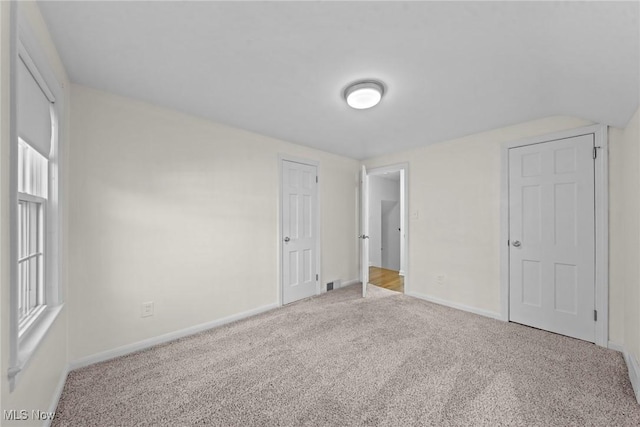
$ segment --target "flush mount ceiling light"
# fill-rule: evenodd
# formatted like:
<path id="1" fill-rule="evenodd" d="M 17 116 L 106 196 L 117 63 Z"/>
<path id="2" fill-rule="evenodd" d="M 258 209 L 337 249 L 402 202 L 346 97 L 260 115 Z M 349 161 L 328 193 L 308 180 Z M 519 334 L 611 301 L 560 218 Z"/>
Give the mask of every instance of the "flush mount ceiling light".
<path id="1" fill-rule="evenodd" d="M 355 109 L 367 109 L 373 107 L 379 103 L 384 93 L 384 87 L 381 82 L 370 80 L 365 81 L 359 81 L 352 84 L 347 87 L 344 92 L 344 97 L 348 105 Z"/>

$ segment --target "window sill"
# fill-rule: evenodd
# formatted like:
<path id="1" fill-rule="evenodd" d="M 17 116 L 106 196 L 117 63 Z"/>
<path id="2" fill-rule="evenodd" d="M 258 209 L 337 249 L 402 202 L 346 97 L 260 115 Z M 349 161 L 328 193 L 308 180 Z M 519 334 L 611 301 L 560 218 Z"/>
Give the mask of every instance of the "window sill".
<path id="1" fill-rule="evenodd" d="M 23 371 L 25 370 L 40 344 L 46 336 L 49 330 L 62 310 L 64 303 L 53 307 L 47 306 L 25 333 L 19 340 L 18 349 L 18 360 L 16 365 L 9 368 L 10 391 L 13 391 Z"/>
<path id="2" fill-rule="evenodd" d="M 39 321 L 49 306 L 41 305 L 36 308 L 32 314 L 28 315 L 27 319 L 19 323 L 19 330 L 18 337 L 20 343 L 24 336 L 28 336 L 30 332 L 35 326 L 39 324 Z"/>

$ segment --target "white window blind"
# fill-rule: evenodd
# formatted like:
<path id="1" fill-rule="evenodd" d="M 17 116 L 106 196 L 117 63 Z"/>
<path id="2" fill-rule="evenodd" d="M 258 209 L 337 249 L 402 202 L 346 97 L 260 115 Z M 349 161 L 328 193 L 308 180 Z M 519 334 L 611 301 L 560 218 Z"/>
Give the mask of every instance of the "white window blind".
<path id="1" fill-rule="evenodd" d="M 18 135 L 45 158 L 49 158 L 51 149 L 52 124 L 51 119 L 51 103 L 54 101 L 48 97 L 38 82 L 39 76 L 35 66 L 29 67 L 34 70 L 35 77 L 25 63 L 25 60 L 30 62 L 30 59 L 21 55 L 17 65 L 17 72 L 18 90 L 17 103 Z"/>

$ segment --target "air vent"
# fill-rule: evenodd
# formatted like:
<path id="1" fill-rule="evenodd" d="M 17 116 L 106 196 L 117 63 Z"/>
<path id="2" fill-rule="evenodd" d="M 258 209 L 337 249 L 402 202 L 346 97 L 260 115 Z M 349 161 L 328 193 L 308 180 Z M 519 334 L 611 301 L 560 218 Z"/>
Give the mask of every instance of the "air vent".
<path id="1" fill-rule="evenodd" d="M 327 291 L 328 291 L 342 287 L 341 286 L 341 279 L 338 279 L 331 282 L 327 283 Z"/>

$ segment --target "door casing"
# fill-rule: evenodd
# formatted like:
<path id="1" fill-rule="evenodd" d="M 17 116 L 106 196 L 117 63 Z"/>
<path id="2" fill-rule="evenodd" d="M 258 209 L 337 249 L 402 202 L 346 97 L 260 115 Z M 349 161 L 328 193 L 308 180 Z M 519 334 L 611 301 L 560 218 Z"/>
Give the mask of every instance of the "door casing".
<path id="1" fill-rule="evenodd" d="M 362 287 L 362 296 L 364 299 L 367 295 L 367 287 L 369 283 L 369 196 L 368 173 L 365 165 L 361 165 L 360 176 L 360 233 L 359 237 L 360 241 L 360 279 Z"/>
<path id="2" fill-rule="evenodd" d="M 402 232 L 400 246 L 400 257 L 401 261 L 400 269 L 400 273 L 404 278 L 404 294 L 410 294 L 409 253 L 409 177 L 409 163 L 400 163 L 386 166 L 371 168 L 367 168 L 367 176 L 382 176 L 386 173 L 396 172 L 400 172 L 400 195 L 401 217 L 401 228 Z M 367 253 L 367 269 L 368 267 L 368 255 Z"/>
<path id="3" fill-rule="evenodd" d="M 317 195 L 317 201 L 315 210 L 316 226 L 315 253 L 316 251 L 316 273 L 317 275 L 315 295 L 319 295 L 321 291 L 322 275 L 322 264 L 321 243 L 320 239 L 321 233 L 321 194 L 320 190 L 322 181 L 320 175 L 320 162 L 313 160 L 301 158 L 284 154 L 278 154 L 278 167 L 279 175 L 278 184 L 279 188 L 278 207 L 278 267 L 278 306 L 283 306 L 283 300 L 284 285 L 283 280 L 283 261 L 282 257 L 283 249 L 283 227 L 282 222 L 283 218 L 282 205 L 284 195 L 282 190 L 283 172 L 284 161 L 299 163 L 316 167 L 318 180 Z"/>
<path id="4" fill-rule="evenodd" d="M 589 134 L 593 134 L 598 153 L 594 163 L 595 171 L 595 295 L 595 308 L 598 314 L 598 319 L 595 328 L 595 344 L 604 347 L 608 347 L 608 293 L 609 289 L 608 274 L 608 138 L 606 125 L 593 125 L 524 139 L 503 144 L 501 152 L 501 237 L 500 241 L 501 275 L 501 320 L 509 321 L 509 225 L 509 149 L 513 148 L 542 143 Z"/>

